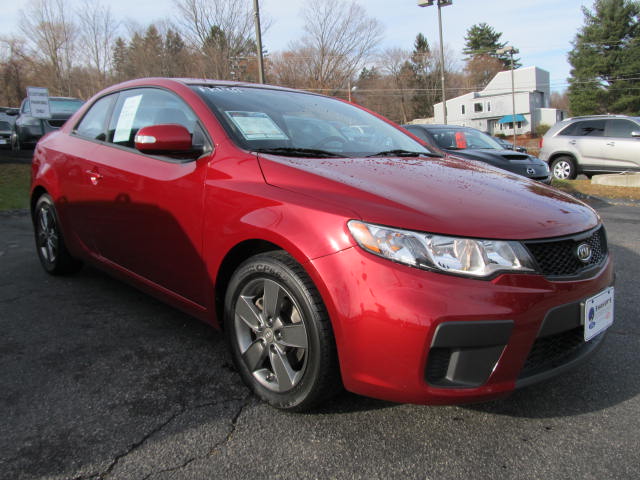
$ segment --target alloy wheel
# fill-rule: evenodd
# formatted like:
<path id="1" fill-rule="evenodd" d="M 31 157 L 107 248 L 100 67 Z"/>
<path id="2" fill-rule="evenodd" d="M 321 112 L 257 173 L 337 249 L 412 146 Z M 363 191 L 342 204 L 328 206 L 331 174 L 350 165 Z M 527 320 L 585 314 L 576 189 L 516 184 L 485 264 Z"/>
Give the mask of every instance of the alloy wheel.
<path id="1" fill-rule="evenodd" d="M 237 334 L 236 338 L 242 360 L 255 379 L 266 388 L 275 392 L 282 393 L 292 390 L 302 379 L 307 365 L 308 335 L 300 306 L 283 285 L 271 279 L 259 278 L 251 281 L 243 288 L 237 299 L 235 307 L 235 327 Z"/>
<path id="2" fill-rule="evenodd" d="M 37 227 L 37 235 L 38 247 L 43 258 L 48 262 L 52 264 L 56 261 L 58 253 L 58 247 L 59 237 L 56 220 L 55 216 L 49 206 L 44 205 L 38 210 Z"/>

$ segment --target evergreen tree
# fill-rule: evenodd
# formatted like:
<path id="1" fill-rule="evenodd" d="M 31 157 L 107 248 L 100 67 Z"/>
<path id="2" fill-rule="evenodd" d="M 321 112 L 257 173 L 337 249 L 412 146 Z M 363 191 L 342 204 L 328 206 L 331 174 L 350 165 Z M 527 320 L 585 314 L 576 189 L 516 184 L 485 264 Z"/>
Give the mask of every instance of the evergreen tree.
<path id="1" fill-rule="evenodd" d="M 640 98 L 638 94 L 640 65 L 640 2 L 628 0 L 595 0 L 592 11 L 583 6 L 584 24 L 577 34 L 573 44 L 573 49 L 569 54 L 569 62 L 572 66 L 569 91 L 569 101 L 572 114 L 578 115 L 612 113 L 636 115 L 640 114 Z"/>
<path id="2" fill-rule="evenodd" d="M 416 37 L 410 63 L 404 69 L 410 69 L 413 77 L 413 87 L 417 90 L 412 98 L 413 110 L 413 116 L 420 118 L 424 118 L 433 116 L 433 105 L 439 101 L 438 78 L 438 63 L 435 59 L 431 51 L 427 38 L 420 32 Z"/>
<path id="3" fill-rule="evenodd" d="M 465 60 L 469 61 L 479 56 L 489 56 L 500 60 L 506 69 L 511 67 L 511 60 L 508 53 L 498 54 L 497 50 L 505 47 L 507 43 L 499 41 L 503 33 L 497 32 L 490 26 L 486 23 L 472 25 L 467 31 L 465 37 L 465 46 L 462 52 L 467 56 Z M 514 68 L 520 68 L 520 59 L 514 57 Z"/>
<path id="4" fill-rule="evenodd" d="M 119 36 L 115 41 L 112 49 L 113 53 L 112 58 L 113 67 L 113 71 L 118 81 L 121 81 L 127 78 L 126 68 L 127 62 L 127 46 L 125 41 Z"/>

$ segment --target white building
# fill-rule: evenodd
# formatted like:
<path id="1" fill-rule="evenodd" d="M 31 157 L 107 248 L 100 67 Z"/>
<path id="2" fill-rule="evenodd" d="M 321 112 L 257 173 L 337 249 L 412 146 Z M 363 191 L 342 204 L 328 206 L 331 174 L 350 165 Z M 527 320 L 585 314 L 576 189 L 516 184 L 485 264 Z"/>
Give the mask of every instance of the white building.
<path id="1" fill-rule="evenodd" d="M 498 73 L 482 91 L 469 93 L 446 101 L 447 107 L 447 122 L 454 125 L 469 126 L 489 133 L 493 135 L 501 133 L 507 135 L 513 135 L 513 116 L 511 70 Z M 550 73 L 535 66 L 514 70 L 515 100 L 515 125 L 517 134 L 535 133 L 537 126 L 541 124 L 553 125 L 565 117 L 565 111 L 550 108 Z M 434 123 L 444 123 L 442 108 L 442 102 L 434 105 Z"/>

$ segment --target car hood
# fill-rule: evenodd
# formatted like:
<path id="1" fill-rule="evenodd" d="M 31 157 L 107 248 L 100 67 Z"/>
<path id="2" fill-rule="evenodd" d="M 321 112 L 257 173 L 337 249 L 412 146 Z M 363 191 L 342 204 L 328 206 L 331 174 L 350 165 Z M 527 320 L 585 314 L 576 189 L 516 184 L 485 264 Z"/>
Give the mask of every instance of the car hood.
<path id="1" fill-rule="evenodd" d="M 526 165 L 540 165 L 544 163 L 539 159 L 533 156 L 524 153 L 506 149 L 502 150 L 470 149 L 456 150 L 447 149 L 447 152 L 460 157 L 481 161 L 504 168 L 507 165 L 513 164 Z"/>
<path id="2" fill-rule="evenodd" d="M 285 157 L 261 154 L 258 158 L 267 183 L 352 209 L 363 221 L 403 228 L 451 235 L 503 239 L 522 239 L 545 238 L 572 234 L 592 228 L 599 223 L 599 218 L 593 209 L 562 192 L 530 180 L 481 164 L 453 158 L 355 158 L 317 159 Z"/>

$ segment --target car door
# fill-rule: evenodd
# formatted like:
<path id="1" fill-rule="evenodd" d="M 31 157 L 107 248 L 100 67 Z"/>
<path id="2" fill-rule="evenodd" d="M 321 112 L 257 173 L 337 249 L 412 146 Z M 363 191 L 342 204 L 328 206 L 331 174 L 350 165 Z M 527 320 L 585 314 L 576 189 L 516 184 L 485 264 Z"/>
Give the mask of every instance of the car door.
<path id="1" fill-rule="evenodd" d="M 583 166 L 588 167 L 597 166 L 601 164 L 602 147 L 605 127 L 605 119 L 593 119 L 576 122 L 573 131 L 573 135 L 568 141 L 570 145 L 574 145 L 578 153 L 580 162 Z"/>
<path id="2" fill-rule="evenodd" d="M 65 147 L 60 153 L 56 161 L 56 166 L 60 188 L 64 195 L 59 201 L 58 209 L 67 234 L 73 237 L 66 240 L 96 255 L 96 250 L 94 242 L 94 229 L 100 215 L 93 207 L 95 203 L 98 191 L 96 187 L 97 178 L 92 173 L 92 160 L 98 147 L 105 141 L 109 117 L 114 103 L 117 98 L 117 94 L 111 94 L 96 100 L 74 128 L 70 136 L 65 139 Z"/>
<path id="3" fill-rule="evenodd" d="M 640 126 L 634 122 L 626 119 L 610 119 L 606 121 L 605 140 L 603 143 L 601 156 L 603 161 L 602 166 L 606 168 L 611 168 L 616 170 L 633 169 L 640 169 L 640 137 L 632 137 L 632 132 L 640 132 Z"/>
<path id="4" fill-rule="evenodd" d="M 198 119 L 185 102 L 172 92 L 155 88 L 138 88 L 121 92 L 114 106 L 109 127 L 107 141 L 97 147 L 88 170 L 95 188 L 93 206 L 93 241 L 102 259 L 200 306 L 205 306 L 205 270 L 202 259 L 203 194 L 208 155 L 204 155 L 196 160 L 143 154 L 134 148 L 134 138 L 137 131 L 144 126 L 173 123 L 184 125 L 197 138 L 209 145 Z"/>

